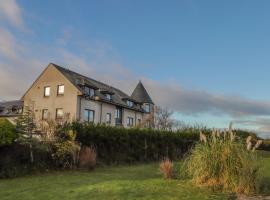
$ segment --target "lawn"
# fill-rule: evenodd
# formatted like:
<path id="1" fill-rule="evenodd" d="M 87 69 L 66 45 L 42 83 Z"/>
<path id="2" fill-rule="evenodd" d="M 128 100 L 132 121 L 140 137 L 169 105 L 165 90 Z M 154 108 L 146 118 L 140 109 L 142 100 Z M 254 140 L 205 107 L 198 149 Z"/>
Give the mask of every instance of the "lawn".
<path id="1" fill-rule="evenodd" d="M 228 199 L 227 194 L 218 193 L 214 193 L 206 189 L 194 187 L 188 180 L 163 180 L 158 170 L 158 164 L 148 164 L 146 165 L 125 166 L 105 167 L 100 167 L 91 172 L 76 171 L 62 172 L 53 172 L 45 174 L 25 177 L 7 180 L 0 180 L 0 196 L 1 200 L 13 199 L 20 200 L 20 199 L 25 200 L 37 199 L 42 200 L 48 199 L 52 200 L 91 199 L 91 200 L 100 199 L 112 200 L 115 199 L 119 200 L 136 199 L 171 199 L 196 199 L 200 200 L 207 199 Z M 263 160 L 264 172 L 266 177 L 270 178 L 270 156 L 266 154 Z"/>

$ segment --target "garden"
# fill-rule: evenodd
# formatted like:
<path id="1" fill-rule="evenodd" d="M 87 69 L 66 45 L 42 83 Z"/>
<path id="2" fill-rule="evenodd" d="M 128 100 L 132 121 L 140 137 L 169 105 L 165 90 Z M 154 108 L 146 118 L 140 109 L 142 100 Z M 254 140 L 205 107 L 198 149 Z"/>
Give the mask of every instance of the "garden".
<path id="1" fill-rule="evenodd" d="M 133 128 L 129 129 L 112 127 L 101 124 L 81 123 L 76 122 L 59 124 L 52 122 L 47 122 L 38 127 L 35 123 L 31 111 L 19 118 L 15 126 L 5 119 L 0 119 L 0 193 L 1 199 L 231 199 L 255 197 L 262 198 L 270 195 L 270 161 L 269 142 L 258 137 L 253 133 L 237 130 L 233 130 L 232 126 L 226 130 L 221 131 L 198 127 L 187 127 L 173 131 L 163 130 Z"/>

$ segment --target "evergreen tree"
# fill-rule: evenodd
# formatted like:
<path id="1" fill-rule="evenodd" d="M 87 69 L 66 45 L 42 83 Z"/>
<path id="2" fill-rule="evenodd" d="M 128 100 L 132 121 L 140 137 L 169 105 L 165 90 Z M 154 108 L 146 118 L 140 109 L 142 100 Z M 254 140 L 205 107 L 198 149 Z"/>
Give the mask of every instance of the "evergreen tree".
<path id="1" fill-rule="evenodd" d="M 16 128 L 19 134 L 19 138 L 18 141 L 23 144 L 28 145 L 29 145 L 30 155 L 30 160 L 32 164 L 34 162 L 33 147 L 34 142 L 35 144 L 35 140 L 34 136 L 39 134 L 35 121 L 35 116 L 33 111 L 27 107 L 25 107 L 23 113 L 17 120 Z"/>

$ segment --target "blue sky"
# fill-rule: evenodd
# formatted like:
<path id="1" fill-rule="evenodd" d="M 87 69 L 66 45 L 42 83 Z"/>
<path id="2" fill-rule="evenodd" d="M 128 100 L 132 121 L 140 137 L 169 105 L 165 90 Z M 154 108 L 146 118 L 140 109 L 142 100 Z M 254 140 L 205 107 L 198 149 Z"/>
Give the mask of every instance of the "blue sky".
<path id="1" fill-rule="evenodd" d="M 24 91 L 46 65 L 50 62 L 55 62 L 100 80 L 109 82 L 129 93 L 135 86 L 137 81 L 141 79 L 155 99 L 158 104 L 168 107 L 176 111 L 175 118 L 190 123 L 202 123 L 212 127 L 226 127 L 231 120 L 236 121 L 238 127 L 254 129 L 261 132 L 270 132 L 270 94 L 269 90 L 270 60 L 270 20 L 270 1 L 197 1 L 193 0 L 169 1 L 116 0 L 112 1 L 99 0 L 95 1 L 74 1 L 70 0 L 58 1 L 0 0 L 0 34 L 4 48 L 0 53 L 0 69 L 3 75 L 0 91 L 2 95 L 1 99 L 6 100 L 20 97 Z M 10 93 L 10 86 L 4 85 L 4 80 L 14 79 L 14 72 L 19 70 L 25 76 L 17 81 L 23 86 Z M 123 85 L 124 80 L 129 83 Z"/>

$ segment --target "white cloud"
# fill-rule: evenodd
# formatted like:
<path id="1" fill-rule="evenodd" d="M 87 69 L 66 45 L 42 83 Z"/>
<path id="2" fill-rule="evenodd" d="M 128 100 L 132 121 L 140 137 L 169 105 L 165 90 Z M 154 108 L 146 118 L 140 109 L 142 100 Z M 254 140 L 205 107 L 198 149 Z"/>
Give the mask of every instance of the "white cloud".
<path id="1" fill-rule="evenodd" d="M 15 0 L 0 0 L 0 19 L 2 20 L 6 20 L 11 24 L 19 28 L 24 29 L 25 29 L 25 25 L 23 21 L 22 14 L 22 10 L 19 6 Z"/>
<path id="2" fill-rule="evenodd" d="M 257 101 L 241 97 L 230 96 L 210 93 L 206 91 L 183 88 L 176 82 L 161 83 L 155 80 L 152 80 L 135 73 L 122 64 L 121 58 L 114 49 L 108 42 L 101 40 L 96 40 L 87 39 L 76 36 L 72 27 L 67 27 L 60 31 L 60 37 L 55 39 L 55 43 L 45 45 L 39 44 L 33 45 L 26 41 L 19 40 L 14 34 L 5 27 L 0 27 L 0 100 L 8 100 L 20 98 L 46 65 L 51 62 L 67 67 L 77 72 L 96 79 L 116 87 L 130 94 L 135 87 L 139 80 L 142 80 L 154 102 L 159 105 L 170 108 L 177 112 L 187 115 L 191 115 L 195 116 L 206 113 L 219 117 L 223 115 L 228 115 L 233 119 L 237 118 L 258 117 L 270 115 L 270 103 L 267 101 Z M 24 26 L 21 14 L 21 10 L 14 0 L 0 0 L 0 18 L 7 20 L 14 25 L 19 28 Z M 270 127 L 268 121 L 256 120 L 252 120 L 245 123 L 241 122 L 240 124 L 251 126 L 252 125 L 257 126 L 259 131 L 270 131 Z M 45 53 L 40 50 L 46 49 Z M 72 41 L 72 48 L 69 46 Z"/>

